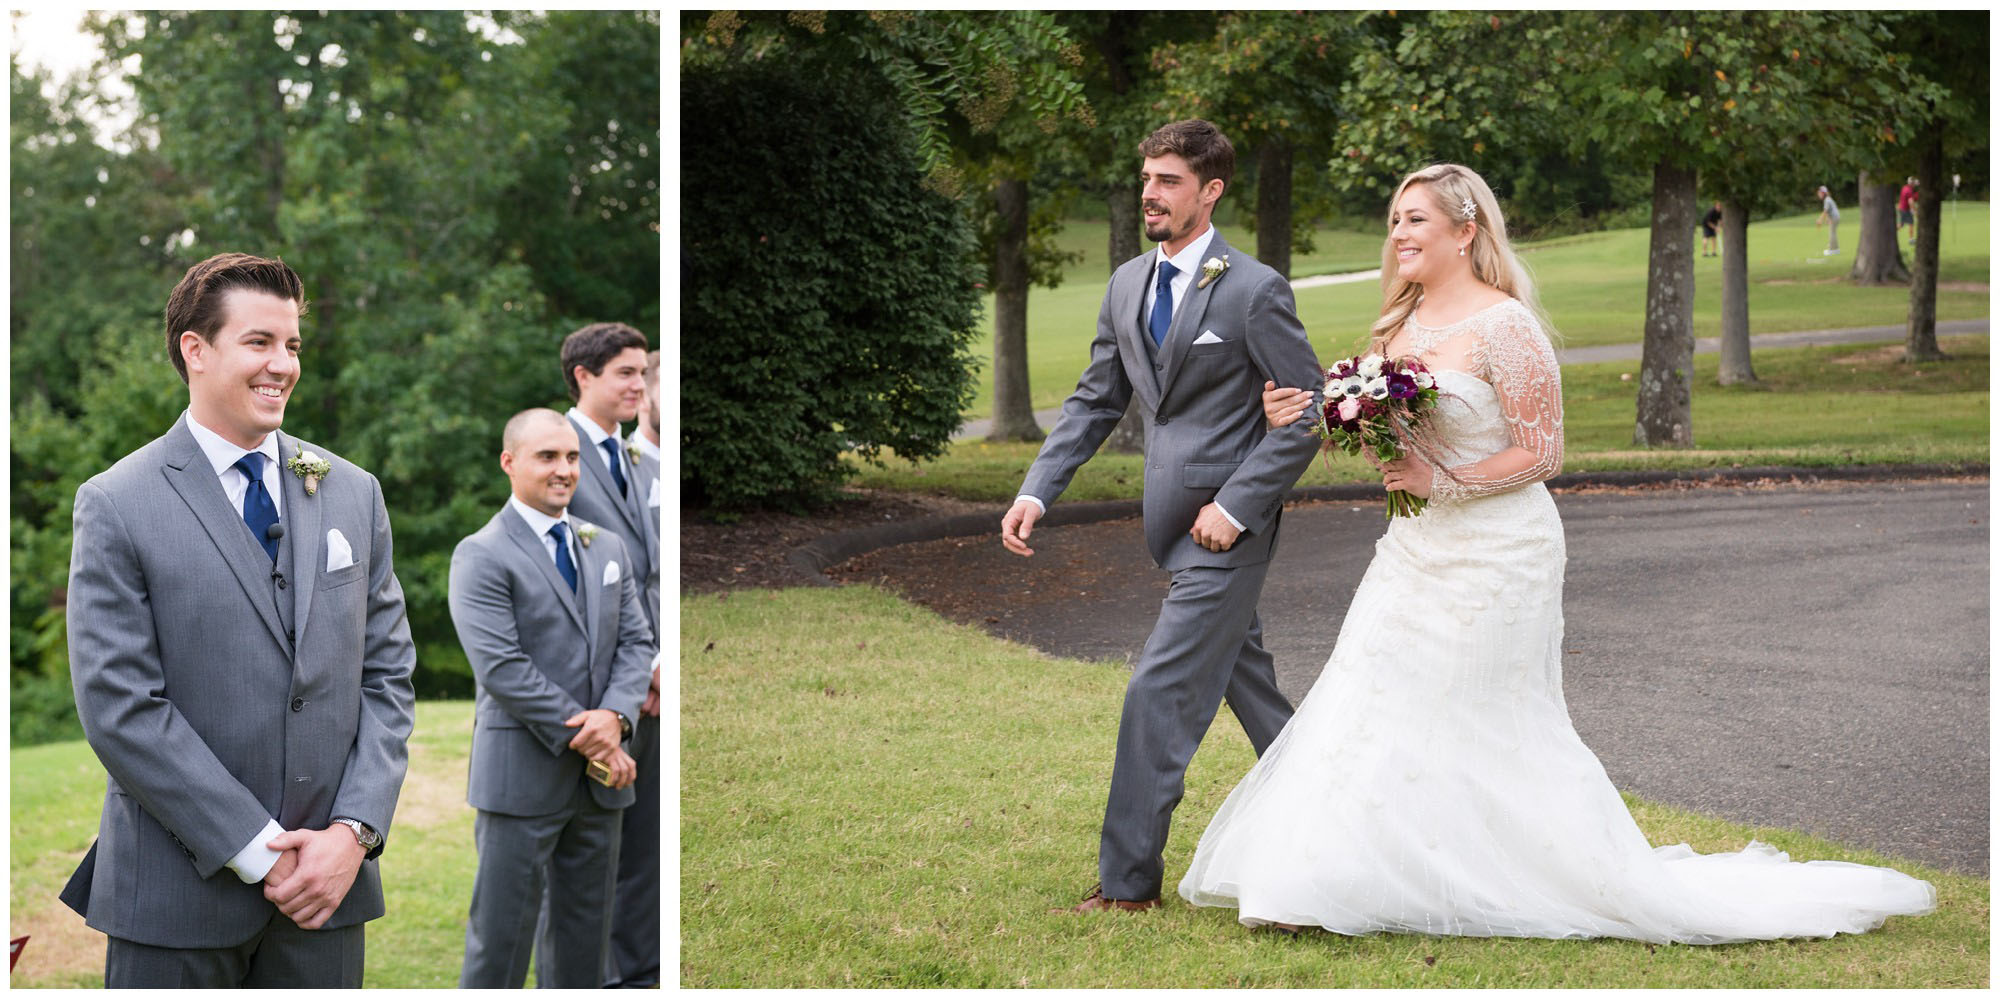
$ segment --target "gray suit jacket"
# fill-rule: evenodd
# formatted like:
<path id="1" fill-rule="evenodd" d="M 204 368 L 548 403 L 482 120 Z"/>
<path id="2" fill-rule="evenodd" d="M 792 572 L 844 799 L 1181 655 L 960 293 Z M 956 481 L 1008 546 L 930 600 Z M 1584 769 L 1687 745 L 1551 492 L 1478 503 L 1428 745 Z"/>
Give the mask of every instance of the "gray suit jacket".
<path id="1" fill-rule="evenodd" d="M 413 653 L 401 587 L 393 571 L 390 524 L 375 477 L 318 446 L 279 433 L 281 464 L 306 448 L 329 460 L 331 472 L 308 497 L 298 474 L 282 471 L 284 533 L 275 565 L 234 509 L 183 418 L 169 432 L 78 487 L 66 620 L 73 687 L 85 735 L 110 776 L 97 841 L 62 896 L 94 929 L 139 943 L 172 948 L 229 947 L 249 939 L 275 914 L 260 885 L 243 883 L 223 865 L 273 818 L 286 829 L 324 829 L 335 815 L 360 819 L 387 837 L 406 768 L 406 741 L 413 725 Z M 385 903 L 373 854 L 327 926 L 348 926 L 383 915 Z M 353 564 L 327 572 L 330 530 L 338 530 L 352 552 Z"/>
<path id="2" fill-rule="evenodd" d="M 1150 251 L 1121 265 L 1109 282 L 1088 364 L 1019 490 L 1051 504 L 1119 422 L 1129 404 L 1137 402 L 1145 418 L 1144 532 L 1152 558 L 1164 568 L 1250 565 L 1270 559 L 1283 497 L 1312 459 L 1319 442 L 1304 422 L 1267 434 L 1260 399 L 1265 379 L 1282 386 L 1317 389 L 1324 376 L 1295 312 L 1290 285 L 1278 273 L 1225 243 L 1217 232 L 1204 259 L 1227 256 L 1230 268 L 1205 288 L 1190 287 L 1174 317 L 1164 345 L 1155 349 L 1141 314 L 1156 255 Z M 1210 553 L 1188 535 L 1201 507 L 1217 501 L 1246 529 L 1229 551 Z M 1198 345 L 1192 342 L 1211 332 L 1219 342 Z"/>
<path id="3" fill-rule="evenodd" d="M 628 475 L 629 494 L 621 498 L 600 454 L 584 454 L 580 463 L 583 467 L 569 507 L 570 514 L 615 532 L 624 540 L 635 565 L 641 593 L 654 593 L 654 599 L 642 601 L 648 627 L 657 640 L 659 608 L 660 542 L 657 511 L 647 504 L 651 488 L 644 484 L 644 472 Z M 602 451 L 589 443 L 592 438 L 579 421 L 572 417 L 570 421 L 586 451 Z"/>
<path id="4" fill-rule="evenodd" d="M 661 640 L 658 623 L 662 608 L 660 552 L 660 515 L 663 496 L 662 466 L 660 460 L 650 455 L 642 455 L 638 464 L 642 510 L 651 531 L 651 541 L 648 553 L 651 570 L 643 597 L 649 620 L 653 623 L 656 647 Z"/>
<path id="5" fill-rule="evenodd" d="M 625 808 L 635 799 L 631 786 L 615 791 L 585 777 L 586 758 L 567 746 L 578 730 L 562 723 L 582 710 L 604 708 L 619 712 L 636 725 L 648 688 L 653 647 L 627 549 L 616 533 L 600 529 L 590 545 L 577 544 L 578 586 L 574 594 L 562 579 L 543 544 L 517 512 L 508 505 L 454 549 L 449 578 L 449 606 L 453 622 L 476 677 L 477 692 L 467 800 L 475 809 L 525 817 L 554 813 L 568 804 L 579 781 L 585 781 L 599 806 Z"/>

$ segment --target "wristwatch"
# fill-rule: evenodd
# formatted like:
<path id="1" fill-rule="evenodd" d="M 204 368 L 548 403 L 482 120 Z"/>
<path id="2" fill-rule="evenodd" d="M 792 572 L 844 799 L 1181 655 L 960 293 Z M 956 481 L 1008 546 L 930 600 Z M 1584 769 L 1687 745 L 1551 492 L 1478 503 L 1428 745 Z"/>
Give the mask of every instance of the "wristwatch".
<path id="1" fill-rule="evenodd" d="M 382 836 L 364 823 L 353 818 L 339 817 L 332 821 L 348 826 L 354 833 L 359 843 L 363 848 L 365 852 L 371 853 L 382 844 Z"/>
<path id="2" fill-rule="evenodd" d="M 620 725 L 621 735 L 621 741 L 631 735 L 632 731 L 632 723 L 626 716 L 619 712 L 613 711 Z"/>

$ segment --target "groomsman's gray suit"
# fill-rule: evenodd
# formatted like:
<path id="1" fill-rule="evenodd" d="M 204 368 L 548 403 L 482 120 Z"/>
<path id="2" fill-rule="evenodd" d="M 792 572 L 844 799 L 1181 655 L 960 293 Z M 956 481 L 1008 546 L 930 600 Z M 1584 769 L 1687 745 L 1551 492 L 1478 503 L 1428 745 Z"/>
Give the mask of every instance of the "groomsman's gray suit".
<path id="1" fill-rule="evenodd" d="M 627 495 L 621 497 L 603 458 L 602 448 L 592 444 L 591 434 L 575 416 L 569 418 L 586 453 L 579 458 L 582 470 L 569 507 L 570 515 L 601 526 L 621 536 L 626 542 L 636 566 L 641 592 L 659 593 L 659 557 L 660 542 L 657 513 L 646 505 L 648 494 L 640 485 L 637 472 L 628 460 L 625 467 L 629 488 Z M 644 608 L 648 625 L 657 636 L 659 603 L 656 599 L 646 602 Z"/>
<path id="2" fill-rule="evenodd" d="M 413 724 L 413 651 L 401 588 L 393 572 L 390 524 L 375 477 L 320 447 L 277 432 L 281 465 L 305 448 L 330 461 L 331 470 L 311 497 L 290 470 L 282 472 L 282 534 L 275 564 L 231 503 L 183 417 L 171 430 L 80 486 L 76 495 L 67 616 L 73 688 L 85 735 L 110 776 L 97 840 L 61 896 L 90 926 L 113 937 L 161 949 L 234 948 L 267 933 L 263 948 L 300 932 L 264 897 L 262 884 L 245 884 L 224 865 L 273 819 L 286 829 L 324 829 L 336 815 L 359 819 L 387 838 L 406 767 L 406 741 Z M 385 913 L 376 847 L 364 862 L 346 898 L 320 932 L 353 927 Z M 286 971 L 293 986 L 323 983 L 336 971 L 306 964 Z M 328 572 L 329 532 L 337 530 L 351 551 L 353 563 Z M 281 966 L 273 954 L 259 953 L 259 966 Z"/>
<path id="3" fill-rule="evenodd" d="M 1160 253 L 1151 251 L 1121 265 L 1109 282 L 1088 364 L 1019 491 L 1051 504 L 1135 402 L 1146 420 L 1143 532 L 1155 562 L 1173 573 L 1170 590 L 1127 688 L 1100 850 L 1101 889 L 1106 898 L 1137 901 L 1159 897 L 1169 820 L 1183 793 L 1185 768 L 1225 697 L 1260 755 L 1281 730 L 1293 710 L 1276 686 L 1271 657 L 1263 648 L 1256 605 L 1277 538 L 1282 499 L 1318 449 L 1316 436 L 1293 429 L 1267 434 L 1260 399 L 1263 382 L 1316 389 L 1324 378 L 1296 314 L 1290 286 L 1280 274 L 1226 244 L 1217 231 L 1202 259 L 1228 257 L 1229 270 L 1204 288 L 1189 286 L 1162 346 L 1155 346 L 1141 311 Z M 1204 550 L 1188 533 L 1202 507 L 1214 501 L 1243 524 L 1244 531 L 1226 552 Z"/>
<path id="4" fill-rule="evenodd" d="M 476 675 L 477 692 L 467 800 L 474 809 L 478 861 L 460 987 L 518 987 L 524 982 L 532 943 L 542 987 L 596 988 L 603 984 L 613 906 L 610 890 L 618 852 L 620 812 L 635 799 L 631 786 L 613 790 L 586 776 L 586 758 L 567 746 L 578 730 L 562 723 L 584 709 L 605 708 L 636 720 L 648 689 L 653 651 L 626 545 L 609 530 L 599 530 L 590 546 L 572 541 L 579 586 L 572 594 L 542 542 L 510 504 L 455 548 L 449 576 L 449 606 L 454 625 Z M 546 877 L 550 919 L 537 941 L 536 927 Z"/>
<path id="5" fill-rule="evenodd" d="M 616 893 L 619 911 L 613 924 L 613 953 L 616 984 L 625 987 L 651 987 L 660 984 L 659 861 L 661 776 L 660 771 L 660 717 L 643 715 L 635 720 L 635 731 L 628 748 L 640 770 L 634 786 L 637 798 L 622 816 L 621 848 Z M 658 518 L 660 510 L 661 462 L 650 454 L 641 452 L 636 463 L 637 477 L 632 481 L 650 530 L 649 558 L 654 568 L 643 598 L 650 613 L 657 615 L 661 609 Z"/>

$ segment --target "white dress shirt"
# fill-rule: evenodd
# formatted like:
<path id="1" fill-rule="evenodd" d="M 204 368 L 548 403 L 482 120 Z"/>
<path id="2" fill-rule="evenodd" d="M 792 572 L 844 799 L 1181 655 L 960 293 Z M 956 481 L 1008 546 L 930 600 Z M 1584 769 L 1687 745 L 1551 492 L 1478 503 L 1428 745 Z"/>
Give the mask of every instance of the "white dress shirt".
<path id="1" fill-rule="evenodd" d="M 566 415 L 583 426 L 590 440 L 584 449 L 593 452 L 609 471 L 614 457 L 603 449 L 602 442 L 608 439 L 617 443 L 619 470 L 629 484 L 634 477 L 634 471 L 624 447 L 624 443 L 615 430 L 608 433 L 591 418 L 573 406 Z"/>
<path id="2" fill-rule="evenodd" d="M 659 446 L 646 437 L 637 424 L 627 439 L 627 443 L 640 451 L 642 455 L 648 456 L 657 461 L 661 461 L 661 450 Z"/>
<path id="3" fill-rule="evenodd" d="M 552 517 L 528 505 L 515 496 L 510 496 L 509 504 L 527 523 L 529 527 L 542 541 L 544 549 L 553 564 L 558 564 L 556 540 L 549 532 L 553 525 L 560 522 L 566 525 L 565 535 L 568 542 L 573 567 L 580 567 L 581 563 L 576 548 L 577 540 L 574 525 L 568 520 L 566 507 L 561 517 Z"/>
<path id="4" fill-rule="evenodd" d="M 1173 306 L 1173 315 L 1177 317 L 1204 259 L 1203 255 L 1214 239 L 1215 231 L 1212 225 L 1198 235 L 1177 254 L 1169 257 L 1163 244 L 1156 248 L 1154 265 L 1149 274 L 1141 315 L 1142 333 L 1150 336 L 1150 320 L 1157 298 L 1159 262 L 1163 260 L 1172 264 L 1177 272 L 1170 282 Z M 1215 507 L 1240 533 L 1244 526 L 1217 502 Z M 1022 493 L 1017 499 L 1032 501 L 1046 514 L 1046 504 L 1041 498 Z"/>
<path id="5" fill-rule="evenodd" d="M 283 504 L 278 444 L 275 433 L 267 434 L 257 448 L 244 450 L 199 423 L 189 411 L 184 416 L 192 434 L 222 485 L 231 506 L 240 516 L 243 511 L 243 502 L 248 486 L 248 478 L 235 464 L 253 450 L 266 456 L 262 471 L 262 480 L 281 519 L 283 514 Z"/>

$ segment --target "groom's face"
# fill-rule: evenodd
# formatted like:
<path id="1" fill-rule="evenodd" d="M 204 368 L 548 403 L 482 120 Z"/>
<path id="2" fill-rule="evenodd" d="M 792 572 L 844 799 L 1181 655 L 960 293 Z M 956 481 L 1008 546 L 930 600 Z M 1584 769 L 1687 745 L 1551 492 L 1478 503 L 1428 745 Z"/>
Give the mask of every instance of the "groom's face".
<path id="1" fill-rule="evenodd" d="M 1222 191 L 1223 183 L 1219 178 L 1202 183 L 1186 160 L 1179 154 L 1169 154 L 1144 159 L 1142 170 L 1142 209 L 1147 239 L 1157 242 L 1177 244 L 1199 232 L 1205 226 Z"/>

